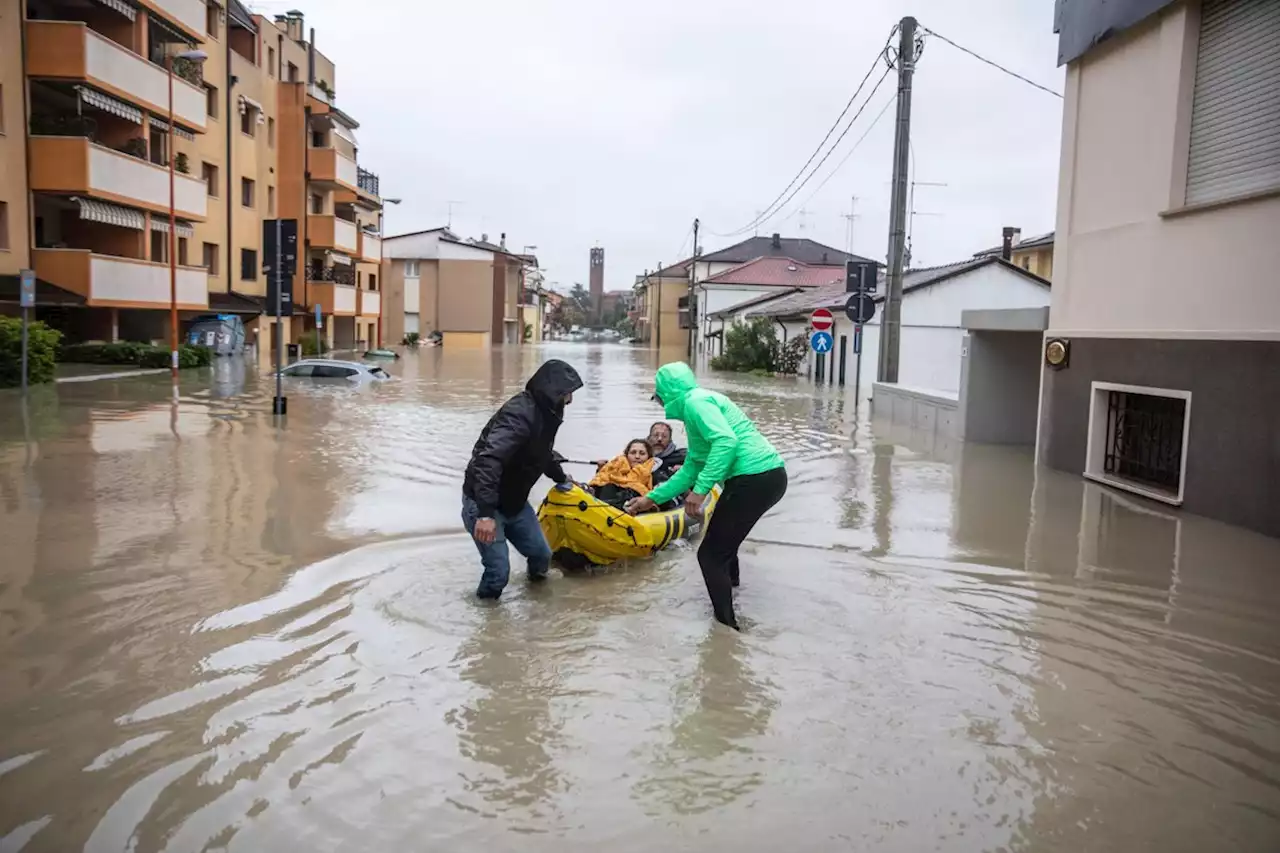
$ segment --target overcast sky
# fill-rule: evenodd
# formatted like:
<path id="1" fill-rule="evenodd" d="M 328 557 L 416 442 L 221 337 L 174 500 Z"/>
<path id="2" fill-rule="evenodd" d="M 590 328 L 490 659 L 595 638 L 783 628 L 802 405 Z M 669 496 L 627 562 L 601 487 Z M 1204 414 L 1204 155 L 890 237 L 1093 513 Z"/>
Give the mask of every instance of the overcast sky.
<path id="1" fill-rule="evenodd" d="M 322 50 L 337 63 L 337 103 L 359 121 L 360 164 L 381 175 L 383 194 L 405 200 L 387 211 L 390 234 L 444 225 L 453 199 L 453 229 L 464 236 L 507 234 L 508 246 L 535 245 L 549 280 L 567 287 L 587 280 L 589 247 L 606 248 L 606 289 L 628 288 L 638 273 L 689 254 L 691 221 L 699 216 L 706 231 L 730 232 L 749 223 L 790 181 L 838 115 L 897 21 L 910 12 L 925 26 L 1060 92 L 1064 74 L 1057 66 L 1051 0 L 801 0 L 754 4 L 724 0 L 651 0 L 643 4 L 581 1 L 423 3 L 419 0 L 267 0 L 250 5 L 268 15 L 300 7 Z M 916 180 L 947 183 L 946 187 L 916 187 L 914 209 L 913 231 L 915 266 L 948 262 L 998 243 L 1002 225 L 1020 226 L 1026 236 L 1054 228 L 1062 102 L 933 39 L 928 40 L 915 77 L 912 123 Z M 845 248 L 850 196 L 857 196 L 853 243 L 859 254 L 883 260 L 886 250 L 894 110 L 890 106 L 863 142 L 819 192 L 816 188 L 894 96 L 892 74 L 820 172 L 760 233 L 782 232 Z M 708 252 L 740 240 L 706 234 L 700 242 Z"/>

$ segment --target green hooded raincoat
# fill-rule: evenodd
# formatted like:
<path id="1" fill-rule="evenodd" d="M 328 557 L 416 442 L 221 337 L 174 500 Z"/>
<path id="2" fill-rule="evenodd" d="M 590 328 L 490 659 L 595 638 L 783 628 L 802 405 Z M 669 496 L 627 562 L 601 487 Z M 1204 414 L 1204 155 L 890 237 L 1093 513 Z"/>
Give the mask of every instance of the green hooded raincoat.
<path id="1" fill-rule="evenodd" d="M 784 461 L 767 439 L 760 434 L 752 421 L 730 400 L 720 393 L 699 388 L 693 371 L 685 363 L 676 362 L 662 365 L 656 373 L 656 390 L 664 405 L 666 417 L 684 422 L 688 438 L 688 451 L 685 463 L 673 477 L 650 492 L 647 497 L 660 505 L 691 489 L 698 494 L 706 494 L 716 485 L 732 477 L 757 474 L 783 467 Z"/>

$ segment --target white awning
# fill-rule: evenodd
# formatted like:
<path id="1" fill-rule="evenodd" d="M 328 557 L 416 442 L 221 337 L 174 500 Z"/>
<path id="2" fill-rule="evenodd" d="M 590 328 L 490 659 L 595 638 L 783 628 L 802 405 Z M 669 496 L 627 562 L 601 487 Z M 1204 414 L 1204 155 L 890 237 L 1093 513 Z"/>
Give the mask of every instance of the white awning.
<path id="1" fill-rule="evenodd" d="M 140 125 L 143 124 L 142 111 L 131 105 L 84 86 L 75 87 L 81 101 L 85 104 L 105 111 Z"/>
<path id="2" fill-rule="evenodd" d="M 353 131 L 348 128 L 342 123 L 336 120 L 332 120 L 332 129 L 335 134 L 353 146 L 358 148 L 359 144 Z"/>
<path id="3" fill-rule="evenodd" d="M 152 215 L 151 226 L 152 230 L 167 234 L 169 231 L 169 223 L 168 219 L 161 216 Z M 176 226 L 178 236 L 184 238 L 192 238 L 194 234 L 193 226 L 188 223 L 177 219 Z"/>
<path id="4" fill-rule="evenodd" d="M 71 200 L 78 204 L 81 219 L 103 223 L 136 230 L 145 230 L 145 215 L 140 211 L 112 204 L 73 196 Z"/>
<path id="5" fill-rule="evenodd" d="M 259 111 L 263 111 L 263 107 L 261 103 L 253 99 L 243 95 L 239 95 L 239 104 L 240 112 L 243 113 L 251 108 Z"/>
<path id="6" fill-rule="evenodd" d="M 164 132 L 168 133 L 169 127 L 167 122 L 154 116 L 150 116 L 150 121 L 152 126 Z M 175 125 L 174 131 L 176 136 L 180 137 L 189 141 L 194 141 L 195 137 L 192 133 L 179 126 Z"/>
<path id="7" fill-rule="evenodd" d="M 330 260 L 334 263 L 345 265 L 352 265 L 352 260 L 348 255 L 334 251 L 328 251 L 327 254 Z"/>
<path id="8" fill-rule="evenodd" d="M 127 3 L 122 0 L 97 0 L 101 4 L 116 11 L 125 17 L 131 22 L 135 21 L 137 12 L 136 8 Z"/>

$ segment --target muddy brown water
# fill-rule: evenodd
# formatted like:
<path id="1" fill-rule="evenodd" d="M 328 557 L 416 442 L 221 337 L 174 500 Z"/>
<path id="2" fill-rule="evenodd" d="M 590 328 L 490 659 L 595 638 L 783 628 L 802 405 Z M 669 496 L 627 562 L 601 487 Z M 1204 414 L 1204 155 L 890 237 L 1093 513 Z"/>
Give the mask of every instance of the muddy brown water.
<path id="1" fill-rule="evenodd" d="M 563 577 L 530 589 L 517 571 L 499 606 L 471 600 L 479 570 L 471 543 L 458 533 L 459 485 L 471 443 L 489 413 L 549 354 L 575 363 L 586 381 L 561 432 L 560 449 L 579 458 L 616 453 L 660 414 L 648 397 L 655 357 L 625 348 L 565 344 L 498 354 L 426 350 L 392 366 L 396 381 L 377 387 L 291 385 L 287 427 L 272 426 L 269 385 L 231 361 L 184 381 L 175 403 L 164 375 L 39 389 L 25 415 L 12 394 L 0 397 L 0 851 L 563 850 L 1280 851 L 1280 543 L 1034 469 L 1026 451 L 953 445 L 869 429 L 837 398 L 798 383 L 712 378 L 750 412 L 788 459 L 791 489 L 746 547 L 739 604 L 747 629 L 740 637 L 713 625 L 692 551 L 679 550 L 593 578 Z"/>

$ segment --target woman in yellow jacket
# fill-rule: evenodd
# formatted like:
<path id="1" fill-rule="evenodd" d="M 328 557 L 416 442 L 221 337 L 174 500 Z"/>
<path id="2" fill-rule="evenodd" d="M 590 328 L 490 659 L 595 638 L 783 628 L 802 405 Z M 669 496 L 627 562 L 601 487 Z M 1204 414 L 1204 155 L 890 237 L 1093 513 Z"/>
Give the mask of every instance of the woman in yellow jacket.
<path id="1" fill-rule="evenodd" d="M 654 463 L 649 445 L 644 439 L 633 439 L 627 446 L 622 454 L 603 464 L 589 483 L 596 497 L 605 502 L 619 507 L 628 500 L 647 493 L 653 488 L 652 474 Z"/>

